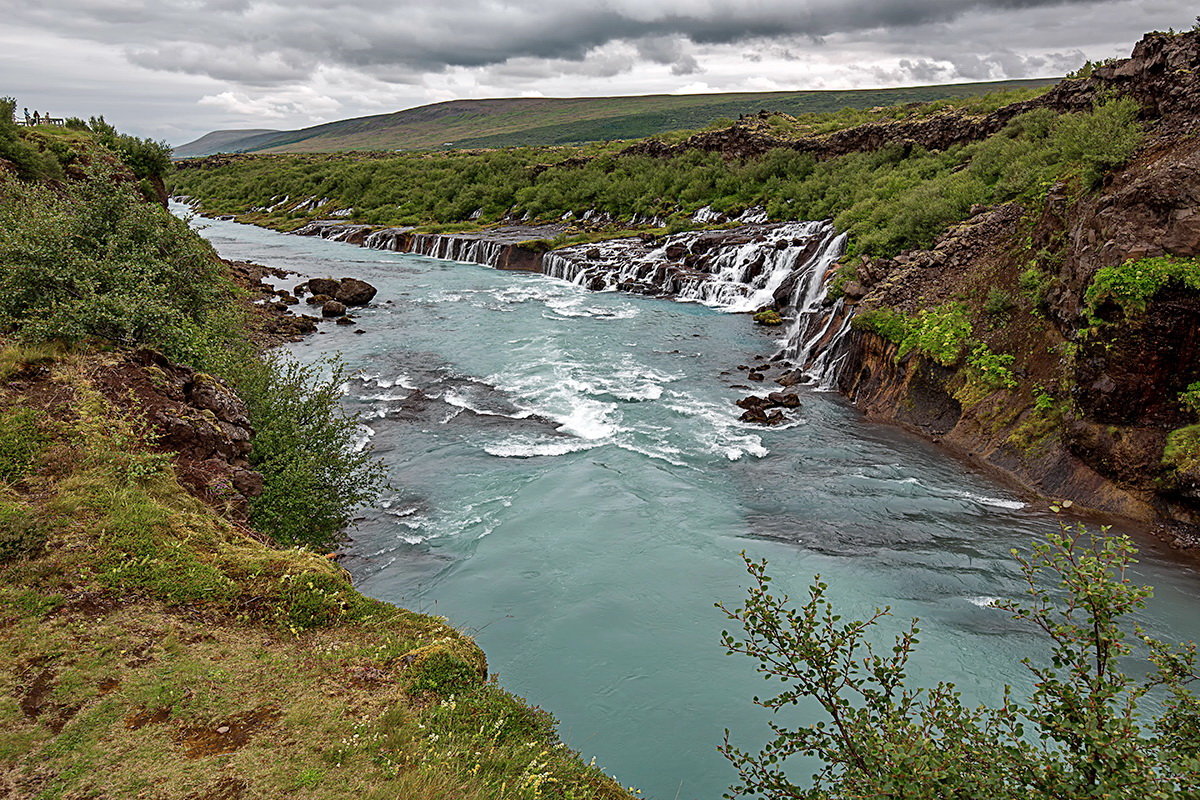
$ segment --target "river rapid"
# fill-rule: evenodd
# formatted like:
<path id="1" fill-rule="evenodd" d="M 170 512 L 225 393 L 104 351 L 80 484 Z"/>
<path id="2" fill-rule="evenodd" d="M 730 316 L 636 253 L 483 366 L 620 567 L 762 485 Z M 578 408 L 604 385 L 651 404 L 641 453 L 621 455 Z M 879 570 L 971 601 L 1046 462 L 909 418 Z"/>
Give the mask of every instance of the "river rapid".
<path id="1" fill-rule="evenodd" d="M 289 350 L 306 362 L 337 352 L 361 376 L 347 385 L 347 404 L 364 417 L 363 434 L 386 464 L 392 488 L 353 524 L 343 561 L 363 593 L 416 610 L 443 615 L 476 638 L 505 687 L 556 714 L 564 741 L 652 799 L 717 799 L 736 775 L 716 750 L 727 727 L 735 743 L 750 749 L 765 741 L 767 715 L 750 698 L 771 691 L 744 657 L 725 656 L 719 640 L 726 621 L 714 602 L 738 603 L 748 579 L 738 553 L 768 559 L 776 587 L 799 595 L 818 572 L 847 617 L 891 605 L 895 629 L 915 615 L 924 629 L 912 676 L 920 685 L 950 679 L 971 702 L 996 702 L 1004 682 L 1028 686 L 1019 658 L 1037 655 L 1041 640 L 989 605 L 989 599 L 1021 594 L 1010 550 L 1059 527 L 1057 517 L 911 435 L 864 419 L 835 394 L 801 390 L 802 407 L 784 427 L 766 429 L 738 422 L 736 366 L 775 352 L 779 344 L 745 317 L 698 305 L 586 289 L 557 279 L 291 236 L 236 223 L 196 220 L 221 255 L 294 270 L 303 276 L 361 277 L 380 288 L 374 306 L 355 313 L 363 333 L 331 324 Z M 1135 577 L 1157 587 L 1143 624 L 1172 641 L 1198 638 L 1198 573 L 1151 542 L 1142 540 L 1143 558 Z M 801 706 L 790 718 L 809 719 L 814 710 Z"/>

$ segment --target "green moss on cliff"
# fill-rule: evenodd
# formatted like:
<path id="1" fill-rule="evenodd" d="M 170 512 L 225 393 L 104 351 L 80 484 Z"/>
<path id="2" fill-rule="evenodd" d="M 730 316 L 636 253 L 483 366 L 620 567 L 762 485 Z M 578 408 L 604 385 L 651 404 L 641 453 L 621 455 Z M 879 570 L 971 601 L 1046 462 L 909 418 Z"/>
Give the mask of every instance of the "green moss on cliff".
<path id="1" fill-rule="evenodd" d="M 1128 315 L 1135 315 L 1145 311 L 1148 304 L 1158 292 L 1171 285 L 1194 290 L 1200 290 L 1200 259 L 1161 256 L 1131 260 L 1116 266 L 1105 267 L 1097 271 L 1085 293 L 1084 300 L 1090 318 L 1094 325 L 1106 321 L 1100 316 L 1103 306 L 1110 303 L 1119 307 Z"/>
<path id="2" fill-rule="evenodd" d="M 1192 425 L 1172 431 L 1167 438 L 1163 456 L 1163 463 L 1179 471 L 1196 475 L 1200 475 L 1200 425 Z"/>

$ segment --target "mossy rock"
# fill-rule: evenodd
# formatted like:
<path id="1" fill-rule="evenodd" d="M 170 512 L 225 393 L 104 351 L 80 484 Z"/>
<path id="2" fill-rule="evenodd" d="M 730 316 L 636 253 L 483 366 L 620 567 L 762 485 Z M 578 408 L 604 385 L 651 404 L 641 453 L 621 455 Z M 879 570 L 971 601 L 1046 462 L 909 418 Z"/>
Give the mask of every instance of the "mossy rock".
<path id="1" fill-rule="evenodd" d="M 755 323 L 768 326 L 778 326 L 783 324 L 783 318 L 776 310 L 765 310 L 754 314 L 753 319 Z"/>
<path id="2" fill-rule="evenodd" d="M 409 682 L 408 691 L 410 695 L 433 693 L 444 696 L 463 694 L 472 691 L 485 683 L 487 678 L 487 664 L 485 655 L 474 643 L 464 638 L 447 637 L 427 645 L 411 650 L 398 658 L 396 664 L 404 670 L 404 674 Z"/>

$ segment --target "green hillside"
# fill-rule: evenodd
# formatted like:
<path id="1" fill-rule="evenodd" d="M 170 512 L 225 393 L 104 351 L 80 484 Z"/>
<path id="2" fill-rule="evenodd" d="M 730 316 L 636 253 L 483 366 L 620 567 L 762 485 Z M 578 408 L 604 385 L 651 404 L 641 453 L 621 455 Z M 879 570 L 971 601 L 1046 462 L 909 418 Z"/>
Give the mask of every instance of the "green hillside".
<path id="1" fill-rule="evenodd" d="M 676 95 L 588 98 L 521 98 L 450 101 L 386 114 L 338 121 L 293 131 L 262 133 L 232 140 L 224 139 L 206 152 L 197 148 L 207 137 L 179 148 L 177 155 L 204 155 L 214 152 L 329 152 L 345 150 L 414 150 L 446 147 L 468 148 L 566 144 L 617 139 L 634 139 L 686 128 L 700 127 L 720 118 L 731 118 L 765 109 L 794 115 L 933 101 L 1052 84 L 1056 78 L 864 90 Z"/>

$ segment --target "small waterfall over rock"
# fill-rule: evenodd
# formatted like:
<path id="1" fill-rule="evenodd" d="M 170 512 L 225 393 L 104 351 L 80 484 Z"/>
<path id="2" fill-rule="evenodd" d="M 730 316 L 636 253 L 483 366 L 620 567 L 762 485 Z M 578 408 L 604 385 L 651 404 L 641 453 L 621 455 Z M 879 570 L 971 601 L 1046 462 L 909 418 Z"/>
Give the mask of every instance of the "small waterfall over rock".
<path id="1" fill-rule="evenodd" d="M 408 244 L 408 251 L 417 254 L 442 259 L 472 263 L 495 267 L 499 264 L 504 245 L 501 242 L 482 238 L 434 234 L 414 234 Z"/>
<path id="2" fill-rule="evenodd" d="M 548 253 L 543 260 L 544 273 L 596 290 L 614 289 L 669 296 L 679 300 L 697 302 L 731 312 L 753 311 L 764 306 L 794 307 L 797 293 L 802 300 L 813 286 L 818 287 L 827 267 L 840 253 L 840 240 L 829 221 L 749 225 L 731 229 L 680 233 L 659 238 L 633 237 L 565 248 Z"/>

